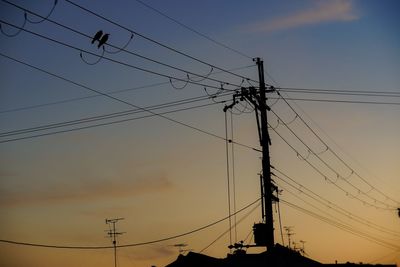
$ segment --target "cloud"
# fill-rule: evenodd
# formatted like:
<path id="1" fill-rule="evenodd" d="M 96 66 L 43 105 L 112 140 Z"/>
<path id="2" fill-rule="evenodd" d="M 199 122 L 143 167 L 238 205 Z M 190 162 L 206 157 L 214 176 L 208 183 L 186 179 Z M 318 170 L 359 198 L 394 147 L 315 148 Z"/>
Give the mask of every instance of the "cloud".
<path id="1" fill-rule="evenodd" d="M 168 176 L 159 173 L 159 174 L 148 176 L 130 181 L 124 180 L 99 180 L 81 181 L 78 185 L 72 186 L 71 184 L 55 186 L 47 186 L 44 188 L 32 190 L 32 188 L 26 188 L 17 191 L 4 189 L 4 187 L 0 188 L 0 206 L 14 206 L 40 204 L 51 204 L 63 202 L 78 201 L 90 201 L 98 199 L 131 197 L 144 194 L 160 192 L 168 190 L 172 188 L 174 184 L 166 177 Z"/>
<path id="2" fill-rule="evenodd" d="M 289 15 L 266 20 L 255 23 L 249 26 L 248 29 L 253 32 L 270 32 L 300 27 L 328 22 L 343 22 L 356 20 L 360 17 L 356 14 L 351 0 L 331 0 L 329 1 L 316 1 L 313 7 L 299 11 Z"/>

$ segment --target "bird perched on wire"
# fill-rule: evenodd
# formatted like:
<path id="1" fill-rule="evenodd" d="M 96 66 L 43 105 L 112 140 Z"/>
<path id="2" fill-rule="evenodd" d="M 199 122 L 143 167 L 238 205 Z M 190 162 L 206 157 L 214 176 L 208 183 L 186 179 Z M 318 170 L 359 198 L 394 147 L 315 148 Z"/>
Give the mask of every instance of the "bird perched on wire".
<path id="1" fill-rule="evenodd" d="M 110 34 L 104 34 L 100 40 L 99 41 L 98 48 L 99 48 L 106 43 L 108 39 Z"/>
<path id="2" fill-rule="evenodd" d="M 93 45 L 95 41 L 99 41 L 102 35 L 103 35 L 103 31 L 101 30 L 99 30 L 94 36 L 91 42 Z"/>

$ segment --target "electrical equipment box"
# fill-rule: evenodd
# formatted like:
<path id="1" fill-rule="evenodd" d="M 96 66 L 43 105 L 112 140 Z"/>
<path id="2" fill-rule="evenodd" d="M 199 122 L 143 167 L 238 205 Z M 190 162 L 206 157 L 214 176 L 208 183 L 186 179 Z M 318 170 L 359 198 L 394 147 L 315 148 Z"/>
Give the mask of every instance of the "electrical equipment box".
<path id="1" fill-rule="evenodd" d="M 267 244 L 267 225 L 264 223 L 253 224 L 253 229 L 254 239 L 256 246 L 266 246 Z"/>

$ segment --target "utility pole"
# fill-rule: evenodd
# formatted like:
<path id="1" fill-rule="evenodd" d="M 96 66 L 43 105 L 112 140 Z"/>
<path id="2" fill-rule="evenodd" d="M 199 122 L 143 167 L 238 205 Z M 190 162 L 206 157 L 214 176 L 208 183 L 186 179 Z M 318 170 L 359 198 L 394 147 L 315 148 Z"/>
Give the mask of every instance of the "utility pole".
<path id="1" fill-rule="evenodd" d="M 268 130 L 267 112 L 270 108 L 266 105 L 266 89 L 264 77 L 264 67 L 263 62 L 260 58 L 256 58 L 256 63 L 258 68 L 259 84 L 259 100 L 258 102 L 261 119 L 261 140 L 260 140 L 262 148 L 262 176 L 264 199 L 264 221 L 266 224 L 266 244 L 267 248 L 272 248 L 274 245 L 274 235 L 273 218 L 272 199 L 273 201 L 272 192 L 272 188 L 270 164 L 270 158 L 269 147 L 271 142 Z"/>
<path id="2" fill-rule="evenodd" d="M 111 239 L 113 244 L 114 250 L 114 267 L 118 266 L 117 265 L 117 236 L 120 235 L 124 234 L 126 232 L 117 232 L 116 228 L 116 224 L 119 220 L 123 220 L 125 218 L 115 218 L 113 219 L 106 219 L 105 222 L 109 225 L 109 229 L 107 233 L 108 235 Z"/>
<path id="3" fill-rule="evenodd" d="M 267 91 L 264 78 L 264 67 L 263 62 L 259 57 L 254 59 L 258 68 L 259 86 L 258 90 L 254 87 L 242 87 L 241 92 L 236 93 L 233 97 L 233 103 L 224 107 L 224 113 L 238 103 L 238 98 L 241 101 L 246 101 L 254 106 L 259 138 L 262 149 L 262 173 L 260 174 L 261 194 L 262 223 L 258 223 L 253 225 L 255 246 L 263 246 L 269 249 L 273 248 L 275 244 L 274 239 L 273 212 L 272 203 L 278 201 L 277 197 L 273 195 L 273 191 L 278 192 L 278 188 L 272 183 L 271 175 L 270 156 L 269 147 L 271 144 L 268 128 L 267 111 L 271 109 L 268 107 L 266 94 L 275 91 L 271 85 Z"/>
<path id="4" fill-rule="evenodd" d="M 271 85 L 269 89 L 266 88 L 264 77 L 264 67 L 263 62 L 259 57 L 254 59 L 258 68 L 259 86 L 258 90 L 254 87 L 242 87 L 240 93 L 238 92 L 234 95 L 232 104 L 224 106 L 224 112 L 230 109 L 240 101 L 246 101 L 254 106 L 259 138 L 262 149 L 262 173 L 260 174 L 261 194 L 262 223 L 257 223 L 253 226 L 255 246 L 262 246 L 268 249 L 273 248 L 275 244 L 274 239 L 273 212 L 272 203 L 280 200 L 273 193 L 274 191 L 278 193 L 278 187 L 272 183 L 271 175 L 270 156 L 269 147 L 271 144 L 270 137 L 268 131 L 268 126 L 267 113 L 270 109 L 267 104 L 267 99 L 266 94 L 275 91 L 275 90 Z"/>

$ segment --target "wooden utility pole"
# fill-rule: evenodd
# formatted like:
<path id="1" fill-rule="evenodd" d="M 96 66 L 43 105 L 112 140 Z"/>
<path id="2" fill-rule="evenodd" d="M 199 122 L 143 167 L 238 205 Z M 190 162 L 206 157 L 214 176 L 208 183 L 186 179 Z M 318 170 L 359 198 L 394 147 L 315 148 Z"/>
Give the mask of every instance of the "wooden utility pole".
<path id="1" fill-rule="evenodd" d="M 260 176 L 262 220 L 262 223 L 257 223 L 253 225 L 255 246 L 267 247 L 267 249 L 273 248 L 275 243 L 274 240 L 273 212 L 272 203 L 278 201 L 278 198 L 273 195 L 273 191 L 277 191 L 277 187 L 272 183 L 271 172 L 269 147 L 271 143 L 268 131 L 267 111 L 271 109 L 267 106 L 267 99 L 266 94 L 275 91 L 273 87 L 267 90 L 264 78 L 264 70 L 263 61 L 259 58 L 254 59 L 258 67 L 259 85 L 258 91 L 255 87 L 241 88 L 241 92 L 234 95 L 232 104 L 225 106 L 224 111 L 231 108 L 238 103 L 237 99 L 245 100 L 254 106 L 259 138 L 262 149 L 262 172 Z"/>
<path id="2" fill-rule="evenodd" d="M 259 85 L 258 91 L 255 87 L 241 88 L 241 92 L 234 95 L 234 99 L 232 104 L 224 108 L 224 111 L 232 107 L 237 103 L 236 99 L 245 100 L 249 102 L 254 106 L 259 137 L 262 150 L 262 173 L 260 176 L 261 197 L 262 219 L 262 223 L 258 223 L 253 226 L 255 241 L 255 246 L 264 246 L 269 249 L 275 246 L 274 237 L 273 214 L 272 203 L 279 200 L 273 195 L 273 191 L 278 188 L 272 184 L 271 177 L 269 147 L 271 143 L 268 131 L 267 111 L 270 110 L 266 102 L 267 100 L 266 93 L 274 91 L 272 90 L 267 90 L 264 78 L 264 70 L 263 61 L 259 58 L 254 59 L 258 67 Z"/>
<path id="3" fill-rule="evenodd" d="M 274 233 L 273 220 L 272 197 L 272 184 L 271 180 L 270 159 L 270 155 L 269 151 L 270 141 L 268 130 L 267 111 L 269 108 L 266 103 L 266 89 L 264 77 L 264 69 L 263 62 L 260 58 L 256 58 L 256 63 L 258 67 L 259 83 L 259 90 L 258 109 L 260 113 L 261 121 L 261 140 L 260 140 L 262 148 L 262 180 L 264 209 L 264 217 L 263 219 L 266 225 L 266 244 L 267 248 L 272 248 L 274 245 Z"/>

